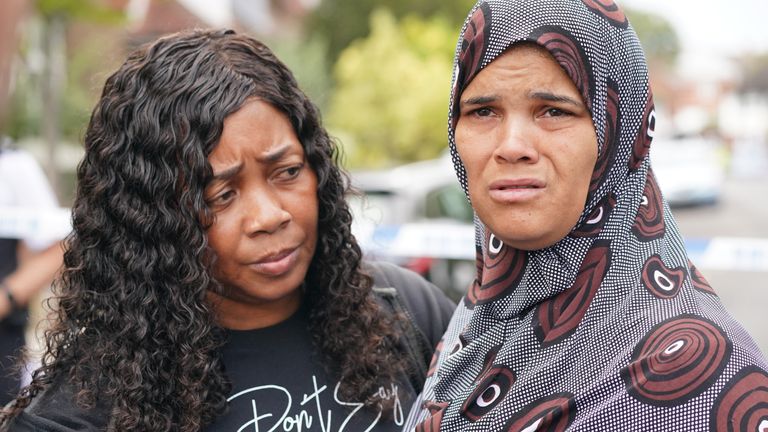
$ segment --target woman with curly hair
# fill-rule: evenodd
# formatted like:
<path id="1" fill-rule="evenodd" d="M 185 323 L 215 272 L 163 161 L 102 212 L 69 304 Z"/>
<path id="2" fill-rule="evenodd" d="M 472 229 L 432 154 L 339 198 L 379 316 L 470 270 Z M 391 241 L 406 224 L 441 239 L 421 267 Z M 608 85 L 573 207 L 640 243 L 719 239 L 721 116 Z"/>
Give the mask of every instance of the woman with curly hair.
<path id="1" fill-rule="evenodd" d="M 67 241 L 64 272 L 57 286 L 56 318 L 46 335 L 47 351 L 33 381 L 8 408 L 3 422 L 9 430 L 108 430 L 121 431 L 278 430 L 326 431 L 399 430 L 424 377 L 414 370 L 426 366 L 432 347 L 441 336 L 454 307 L 435 287 L 398 268 L 361 262 L 361 251 L 350 231 L 351 215 L 344 198 L 347 183 L 336 163 L 337 151 L 321 124 L 316 108 L 300 90 L 290 71 L 261 43 L 230 31 L 192 31 L 166 37 L 133 53 L 108 80 L 85 135 L 85 156 L 78 169 L 78 193 L 73 209 L 73 233 Z"/>

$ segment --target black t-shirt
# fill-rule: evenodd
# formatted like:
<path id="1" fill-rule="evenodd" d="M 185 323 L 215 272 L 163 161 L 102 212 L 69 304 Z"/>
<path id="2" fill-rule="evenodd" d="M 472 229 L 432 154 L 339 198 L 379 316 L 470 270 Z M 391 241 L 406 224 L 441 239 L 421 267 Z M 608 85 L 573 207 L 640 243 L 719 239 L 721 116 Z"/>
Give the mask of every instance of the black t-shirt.
<path id="1" fill-rule="evenodd" d="M 358 401 L 345 400 L 337 394 L 338 380 L 327 373 L 312 347 L 306 312 L 302 309 L 289 319 L 274 326 L 257 330 L 229 332 L 229 342 L 223 350 L 223 358 L 227 374 L 232 384 L 232 392 L 228 400 L 229 410 L 205 431 L 237 431 L 246 426 L 245 430 L 308 431 L 334 432 L 339 431 L 400 431 L 415 394 L 406 378 L 379 389 L 394 401 L 393 408 L 387 412 L 366 408 Z"/>
<path id="2" fill-rule="evenodd" d="M 222 432 L 246 430 L 273 431 L 335 432 L 400 431 L 416 394 L 407 377 L 379 388 L 381 393 L 393 400 L 392 408 L 384 412 L 363 407 L 358 401 L 347 401 L 336 393 L 338 380 L 327 373 L 313 347 L 306 310 L 302 308 L 287 320 L 268 328 L 246 331 L 228 331 L 228 340 L 222 351 L 224 366 L 232 384 L 227 413 L 203 430 Z M 455 307 L 438 289 L 413 273 L 390 264 L 381 264 L 375 272 L 376 286 L 396 288 L 399 297 L 428 344 L 434 347 L 441 338 Z M 67 432 L 105 430 L 109 409 L 102 404 L 94 410 L 83 410 L 73 403 L 71 389 L 66 385 L 53 387 L 36 397 L 31 406 L 15 419 L 10 430 L 22 432 L 31 431 Z"/>

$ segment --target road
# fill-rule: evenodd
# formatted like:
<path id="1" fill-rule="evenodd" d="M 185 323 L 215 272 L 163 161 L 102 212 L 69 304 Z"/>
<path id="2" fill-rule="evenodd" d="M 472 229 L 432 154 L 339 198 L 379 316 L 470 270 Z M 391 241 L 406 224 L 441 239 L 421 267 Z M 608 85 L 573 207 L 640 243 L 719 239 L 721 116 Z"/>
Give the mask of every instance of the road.
<path id="1" fill-rule="evenodd" d="M 740 178 L 728 178 L 724 186 L 723 195 L 719 203 L 712 206 L 685 208 L 673 208 L 672 211 L 682 235 L 687 239 L 708 239 L 716 237 L 732 237 L 750 239 L 768 239 L 768 173 L 758 177 Z M 729 270 L 709 268 L 694 262 L 718 294 L 729 311 L 739 320 L 755 339 L 764 354 L 768 355 L 768 270 Z"/>

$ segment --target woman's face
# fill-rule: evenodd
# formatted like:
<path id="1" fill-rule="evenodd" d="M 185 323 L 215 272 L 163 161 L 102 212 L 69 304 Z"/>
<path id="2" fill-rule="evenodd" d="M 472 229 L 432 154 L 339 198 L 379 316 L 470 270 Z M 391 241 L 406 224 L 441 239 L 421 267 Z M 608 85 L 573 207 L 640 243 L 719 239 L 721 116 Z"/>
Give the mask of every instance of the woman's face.
<path id="1" fill-rule="evenodd" d="M 592 120 L 578 90 L 557 62 L 542 48 L 523 45 L 512 48 L 493 61 L 474 78 L 460 96 L 460 114 L 455 133 L 456 147 L 467 173 L 469 194 L 474 208 L 480 218 L 498 238 L 512 247 L 524 250 L 534 250 L 550 246 L 566 236 L 575 225 L 584 208 L 590 179 L 597 159 L 597 140 Z"/>
<path id="2" fill-rule="evenodd" d="M 299 307 L 302 296 L 301 286 L 315 251 L 318 219 L 317 178 L 307 161 L 302 147 L 287 117 L 271 105 L 252 98 L 237 111 L 226 118 L 220 141 L 208 158 L 214 173 L 213 179 L 206 187 L 205 195 L 207 203 L 216 216 L 207 233 L 209 244 L 218 257 L 212 272 L 224 289 L 223 297 L 210 292 L 210 299 L 223 326 L 235 329 L 259 328 L 277 323 L 289 317 Z"/>

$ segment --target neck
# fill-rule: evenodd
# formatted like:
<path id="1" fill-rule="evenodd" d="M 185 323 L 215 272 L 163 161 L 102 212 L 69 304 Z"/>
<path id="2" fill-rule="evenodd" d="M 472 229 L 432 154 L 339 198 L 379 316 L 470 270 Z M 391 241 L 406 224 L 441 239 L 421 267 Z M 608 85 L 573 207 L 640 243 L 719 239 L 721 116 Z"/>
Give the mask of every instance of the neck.
<path id="1" fill-rule="evenodd" d="M 291 317 L 300 307 L 303 297 L 303 290 L 297 289 L 289 295 L 277 300 L 266 302 L 250 302 L 237 300 L 208 291 L 208 301 L 215 311 L 218 324 L 225 328 L 233 330 L 253 330 L 273 326 Z"/>

